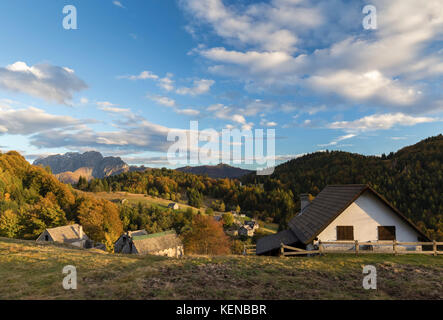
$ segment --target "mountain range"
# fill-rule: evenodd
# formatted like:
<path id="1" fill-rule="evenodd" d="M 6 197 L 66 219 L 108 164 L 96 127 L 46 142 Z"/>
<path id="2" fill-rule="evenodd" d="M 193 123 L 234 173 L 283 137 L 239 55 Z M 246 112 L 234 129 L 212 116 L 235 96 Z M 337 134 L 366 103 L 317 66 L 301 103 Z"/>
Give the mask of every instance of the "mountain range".
<path id="1" fill-rule="evenodd" d="M 54 155 L 44 158 L 37 159 L 33 164 L 38 166 L 49 167 L 59 180 L 65 183 L 77 183 L 77 182 L 81 175 L 89 180 L 93 178 L 102 178 L 121 173 L 130 171 L 130 166 L 118 157 L 103 157 L 101 153 L 93 151 L 82 153 L 69 152 L 63 155 Z"/>
<path id="2" fill-rule="evenodd" d="M 53 155 L 35 160 L 33 164 L 39 166 L 50 167 L 52 172 L 61 182 L 73 184 L 77 183 L 80 177 L 84 177 L 88 180 L 95 178 L 103 178 L 127 172 L 136 171 L 145 171 L 147 168 L 143 166 L 131 166 L 126 163 L 119 157 L 103 157 L 101 153 L 94 151 L 90 151 L 83 153 L 70 152 L 62 155 Z M 202 166 L 177 168 L 178 171 L 200 175 L 207 175 L 212 178 L 238 178 L 243 176 L 252 172 L 252 171 L 230 166 L 226 164 L 220 164 L 212 166 L 208 165 Z"/>

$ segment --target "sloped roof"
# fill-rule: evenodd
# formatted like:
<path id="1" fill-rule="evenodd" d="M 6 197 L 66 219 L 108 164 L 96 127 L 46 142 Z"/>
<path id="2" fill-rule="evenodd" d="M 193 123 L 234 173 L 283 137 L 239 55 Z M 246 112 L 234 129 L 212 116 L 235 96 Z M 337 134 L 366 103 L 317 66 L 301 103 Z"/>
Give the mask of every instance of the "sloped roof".
<path id="1" fill-rule="evenodd" d="M 302 213 L 292 218 L 288 225 L 290 229 L 302 243 L 308 244 L 351 204 L 365 191 L 370 191 L 383 202 L 387 205 L 398 215 L 420 234 L 424 239 L 428 239 L 424 234 L 397 209 L 394 207 L 384 198 L 368 185 L 360 184 L 352 185 L 327 185 L 304 210 Z"/>
<path id="2" fill-rule="evenodd" d="M 151 234 L 138 236 L 134 236 L 132 239 L 134 246 L 139 254 L 147 254 L 151 252 L 155 252 L 183 245 L 181 241 L 174 230 L 162 232 L 161 233 Z"/>
<path id="3" fill-rule="evenodd" d="M 83 231 L 83 237 L 80 237 L 80 228 L 81 226 L 77 224 L 72 224 L 74 225 L 60 226 L 62 227 L 50 228 L 46 229 L 46 230 L 54 241 L 61 242 L 69 242 L 81 240 L 85 240 L 89 239 L 85 233 Z"/>
<path id="4" fill-rule="evenodd" d="M 275 234 L 271 235 L 261 238 L 257 240 L 256 249 L 256 254 L 258 255 L 280 248 L 281 243 L 288 245 L 298 242 L 298 239 L 294 233 L 290 230 L 285 230 Z"/>
<path id="5" fill-rule="evenodd" d="M 141 229 L 141 230 L 132 231 L 128 231 L 128 233 L 129 237 L 133 237 L 145 235 L 148 235 L 148 233 L 145 229 Z"/>

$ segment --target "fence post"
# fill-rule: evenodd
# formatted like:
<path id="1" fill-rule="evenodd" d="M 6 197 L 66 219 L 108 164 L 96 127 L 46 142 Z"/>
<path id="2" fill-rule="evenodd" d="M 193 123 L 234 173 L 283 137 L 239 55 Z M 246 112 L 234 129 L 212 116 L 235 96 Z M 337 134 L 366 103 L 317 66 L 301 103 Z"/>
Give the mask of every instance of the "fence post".
<path id="1" fill-rule="evenodd" d="M 434 251 L 433 255 L 436 256 L 437 256 L 437 247 L 436 240 L 433 240 L 433 251 Z"/>
<path id="2" fill-rule="evenodd" d="M 358 240 L 355 240 L 355 254 L 358 255 L 359 251 L 359 244 Z"/>
<path id="3" fill-rule="evenodd" d="M 323 253 L 323 246 L 321 242 L 321 240 L 319 240 L 318 246 L 320 255 L 324 254 Z"/>
<path id="4" fill-rule="evenodd" d="M 393 247 L 394 255 L 397 255 L 397 240 L 393 240 Z"/>
<path id="5" fill-rule="evenodd" d="M 284 255 L 284 245 L 281 241 L 280 252 L 280 256 L 283 257 Z"/>

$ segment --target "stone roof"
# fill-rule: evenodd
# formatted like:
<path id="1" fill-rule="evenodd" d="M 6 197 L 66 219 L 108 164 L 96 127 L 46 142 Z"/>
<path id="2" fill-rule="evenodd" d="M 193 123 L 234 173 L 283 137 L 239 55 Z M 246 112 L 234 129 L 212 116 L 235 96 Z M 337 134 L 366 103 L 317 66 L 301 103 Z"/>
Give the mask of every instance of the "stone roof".
<path id="1" fill-rule="evenodd" d="M 54 241 L 61 242 L 71 242 L 81 240 L 87 240 L 89 239 L 86 234 L 82 231 L 82 237 L 80 237 L 80 230 L 81 226 L 77 224 L 72 224 L 74 225 L 60 226 L 62 227 L 50 228 L 46 229 L 46 230 Z"/>
<path id="2" fill-rule="evenodd" d="M 139 254 L 150 254 L 148 253 L 164 250 L 171 248 L 175 248 L 178 246 L 182 246 L 182 242 L 174 230 L 170 230 L 164 232 L 152 234 L 137 236 L 132 237 L 133 244 Z"/>

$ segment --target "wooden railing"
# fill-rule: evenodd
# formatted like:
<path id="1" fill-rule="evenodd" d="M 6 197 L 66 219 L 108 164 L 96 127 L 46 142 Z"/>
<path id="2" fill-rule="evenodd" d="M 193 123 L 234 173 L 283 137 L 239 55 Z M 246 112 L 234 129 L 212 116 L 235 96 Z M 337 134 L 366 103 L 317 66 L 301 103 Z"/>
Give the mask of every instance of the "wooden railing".
<path id="1" fill-rule="evenodd" d="M 256 245 L 247 245 L 245 244 L 244 246 L 243 255 L 255 255 L 256 253 Z"/>
<path id="2" fill-rule="evenodd" d="M 315 254 L 334 253 L 370 254 L 370 253 L 399 254 L 427 254 L 436 256 L 443 254 L 443 251 L 439 251 L 437 246 L 443 246 L 443 242 L 438 242 L 434 241 L 430 242 L 399 242 L 395 240 L 393 241 L 377 241 L 373 242 L 369 241 L 362 242 L 356 241 L 318 241 L 318 249 L 314 250 L 306 250 L 285 245 L 281 242 L 280 255 L 282 256 L 305 255 Z M 400 250 L 398 249 L 403 246 L 422 246 L 421 250 Z M 392 250 L 384 251 L 373 250 L 374 247 L 379 247 L 381 246 L 387 246 L 392 248 Z M 327 248 L 326 245 L 351 245 L 351 248 L 347 248 L 333 247 Z M 423 250 L 423 246 L 432 247 L 432 250 Z M 369 250 L 364 250 L 360 248 L 362 246 L 369 246 Z"/>

